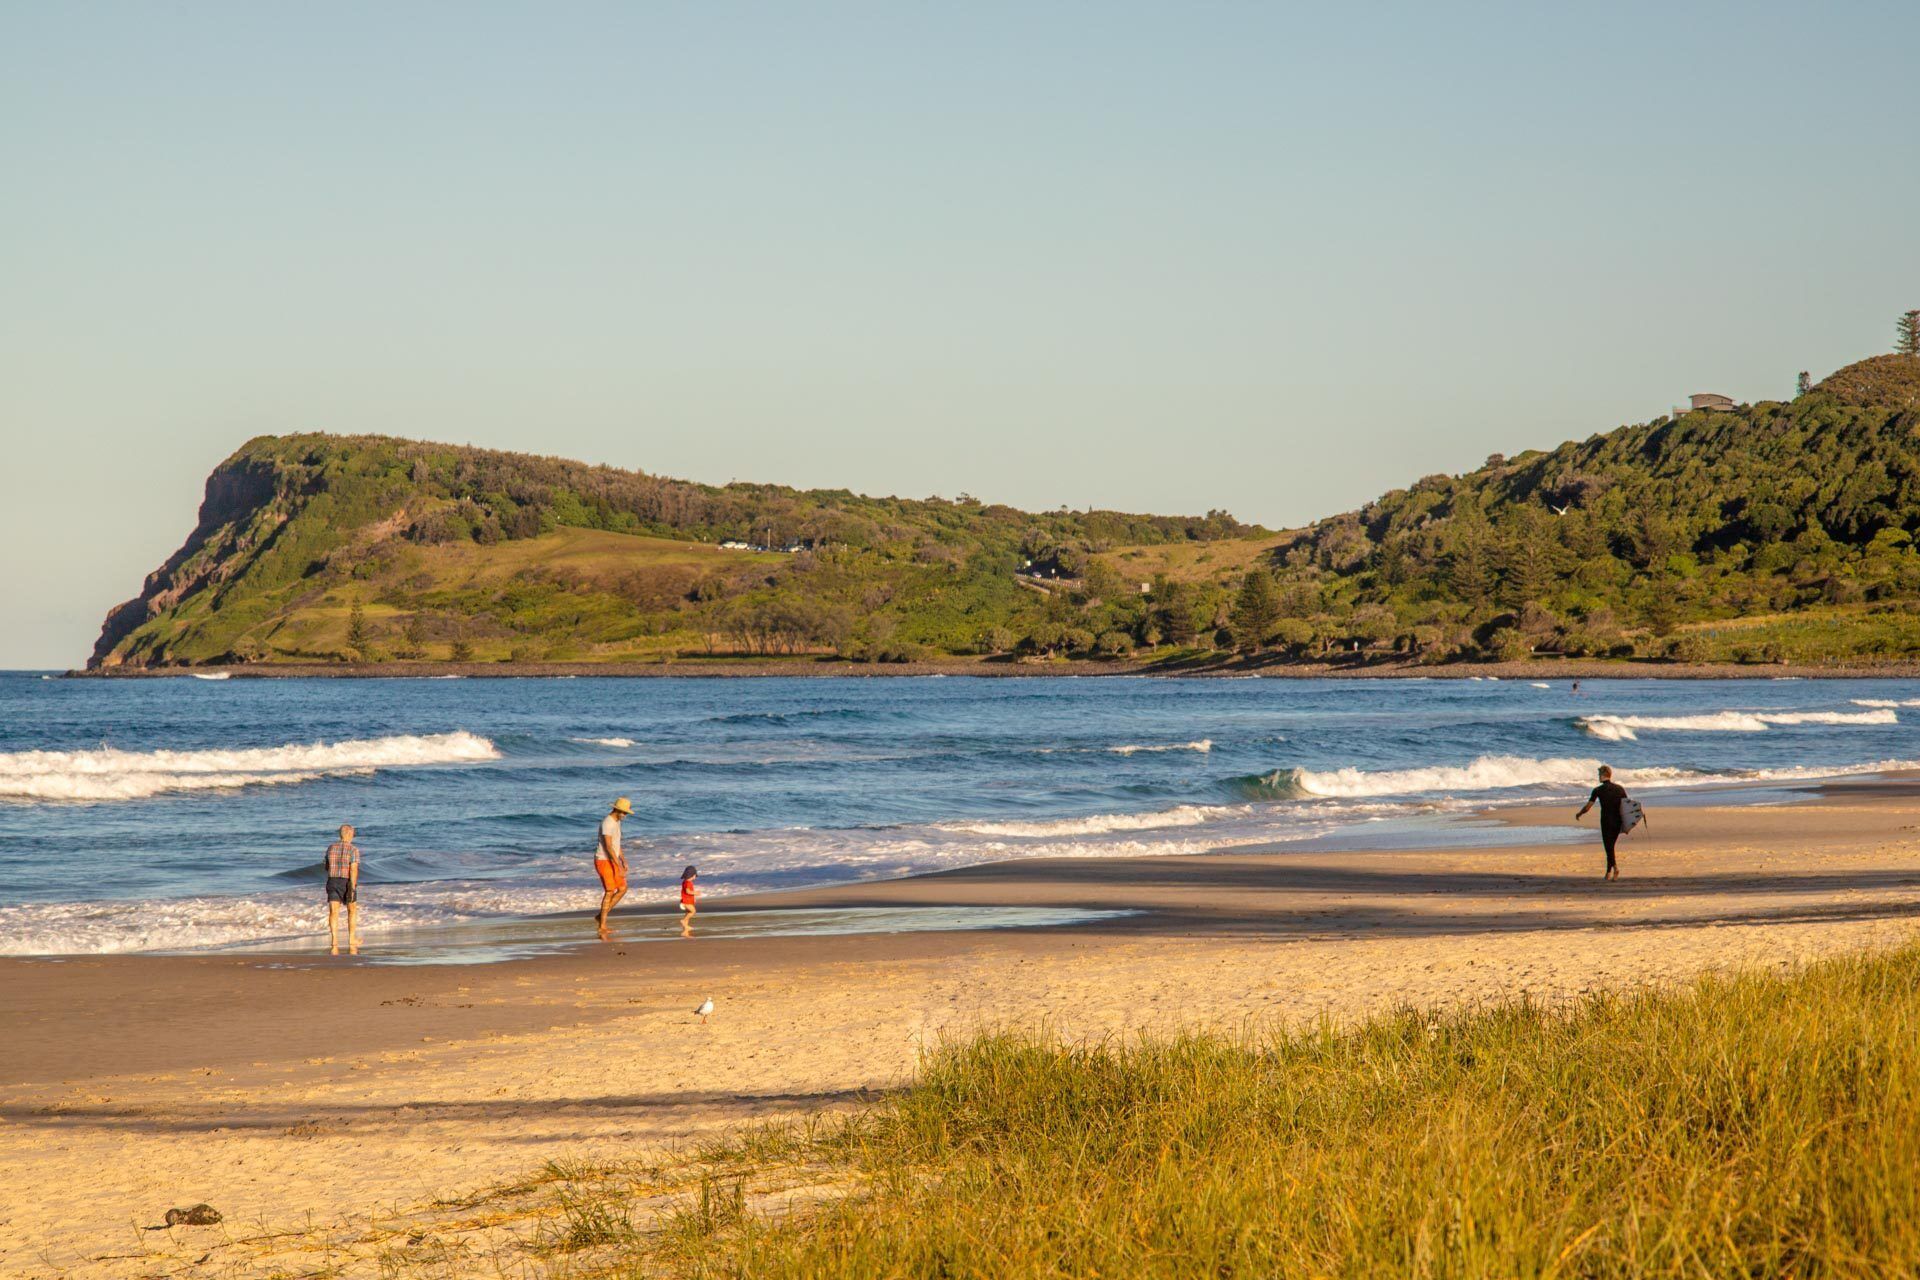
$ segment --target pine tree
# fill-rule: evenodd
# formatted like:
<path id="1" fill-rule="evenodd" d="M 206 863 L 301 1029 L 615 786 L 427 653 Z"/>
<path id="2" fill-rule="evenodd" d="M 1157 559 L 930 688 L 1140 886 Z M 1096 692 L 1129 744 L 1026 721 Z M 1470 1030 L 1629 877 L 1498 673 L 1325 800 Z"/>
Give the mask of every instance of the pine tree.
<path id="1" fill-rule="evenodd" d="M 1897 323 L 1896 352 L 1912 357 L 1920 357 L 1920 310 L 1909 310 L 1901 315 Z"/>
<path id="2" fill-rule="evenodd" d="M 1231 629 L 1239 648 L 1257 652 L 1272 633 L 1280 615 L 1280 602 L 1273 577 L 1266 569 L 1255 568 L 1245 575 L 1232 612 Z"/>
<path id="3" fill-rule="evenodd" d="M 1482 536 L 1477 529 L 1465 533 L 1448 553 L 1444 562 L 1445 580 L 1457 597 L 1471 604 L 1482 605 L 1493 597 L 1497 581 L 1496 570 Z"/>
<path id="4" fill-rule="evenodd" d="M 1798 376 L 1796 386 L 1796 398 L 1804 397 L 1811 391 L 1812 387 L 1809 371 L 1801 371 Z"/>
<path id="5" fill-rule="evenodd" d="M 370 635 L 362 607 L 357 601 L 350 609 L 347 636 L 347 647 L 358 657 L 364 658 L 370 642 Z"/>

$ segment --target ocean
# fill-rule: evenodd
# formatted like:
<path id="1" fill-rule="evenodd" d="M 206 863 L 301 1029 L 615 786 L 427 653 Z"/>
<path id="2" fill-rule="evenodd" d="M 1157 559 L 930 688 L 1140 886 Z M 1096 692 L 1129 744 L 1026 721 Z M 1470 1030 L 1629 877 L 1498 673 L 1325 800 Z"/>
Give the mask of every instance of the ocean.
<path id="1" fill-rule="evenodd" d="M 0 674 L 0 955 L 58 955 L 282 944 L 320 929 L 320 855 L 342 821 L 359 828 L 366 936 L 594 908 L 599 893 L 590 867 L 597 823 L 618 794 L 634 801 L 626 832 L 635 904 L 671 902 L 682 865 L 698 864 L 707 895 L 863 880 L 1020 857 L 1159 856 L 1224 848 L 1435 845 L 1539 837 L 1471 821 L 1483 806 L 1579 798 L 1602 760 L 1655 808 L 1732 785 L 1758 803 L 1805 779 L 1920 767 L 1920 681 L 1586 681 L 1576 697 L 1567 681 L 1082 678 L 211 679 L 75 680 L 18 672 Z M 1568 824 L 1569 857 L 1595 839 Z"/>

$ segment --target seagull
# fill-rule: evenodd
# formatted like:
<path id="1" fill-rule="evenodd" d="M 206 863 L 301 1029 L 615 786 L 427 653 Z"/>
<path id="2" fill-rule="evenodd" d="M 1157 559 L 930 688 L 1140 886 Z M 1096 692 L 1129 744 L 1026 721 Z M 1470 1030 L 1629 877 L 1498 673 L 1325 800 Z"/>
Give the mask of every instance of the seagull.
<path id="1" fill-rule="evenodd" d="M 1568 506 L 1559 507 L 1555 507 L 1549 501 L 1548 506 L 1555 516 L 1564 516 L 1569 508 Z"/>
<path id="2" fill-rule="evenodd" d="M 703 1001 L 694 1012 L 701 1018 L 704 1023 L 708 1017 L 714 1010 L 714 1003 L 710 997 Z"/>

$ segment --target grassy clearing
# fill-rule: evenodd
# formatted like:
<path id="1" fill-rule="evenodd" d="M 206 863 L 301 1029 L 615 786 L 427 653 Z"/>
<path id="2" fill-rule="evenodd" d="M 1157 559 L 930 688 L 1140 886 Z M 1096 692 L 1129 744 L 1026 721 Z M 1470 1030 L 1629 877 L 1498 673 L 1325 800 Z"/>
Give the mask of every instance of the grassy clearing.
<path id="1" fill-rule="evenodd" d="M 584 1270 L 574 1254 L 563 1274 L 840 1277 L 1665 1276 L 1915 1276 L 1920 1260 L 1920 948 L 1896 954 L 1826 963 L 1792 975 L 1715 978 L 1678 990 L 1600 997 L 1558 1013 L 1524 1005 L 1449 1015 L 1399 1014 L 1351 1030 L 1073 1047 L 1022 1035 L 993 1035 L 936 1053 L 914 1086 L 838 1123 L 756 1131 L 701 1158 L 708 1175 L 652 1230 L 628 1233 Z M 803 1166 L 834 1196 L 761 1208 L 739 1188 Z M 598 1210 L 579 1217 L 585 1234 L 606 1240 Z"/>
<path id="2" fill-rule="evenodd" d="M 1155 544 L 1118 547 L 1094 556 L 1114 568 L 1125 583 L 1149 582 L 1158 574 L 1175 581 L 1236 583 L 1246 571 L 1260 564 L 1281 539 L 1281 535 L 1268 535 L 1255 538 L 1229 538 L 1203 543 Z"/>

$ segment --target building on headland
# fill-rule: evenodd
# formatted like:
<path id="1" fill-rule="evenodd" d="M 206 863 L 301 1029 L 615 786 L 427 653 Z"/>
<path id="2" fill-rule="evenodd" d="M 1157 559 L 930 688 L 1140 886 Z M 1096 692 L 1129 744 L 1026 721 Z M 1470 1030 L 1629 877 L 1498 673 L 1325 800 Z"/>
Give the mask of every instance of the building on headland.
<path id="1" fill-rule="evenodd" d="M 1728 412 L 1735 410 L 1737 404 L 1729 397 L 1715 393 L 1695 393 L 1690 396 L 1689 411 Z"/>

